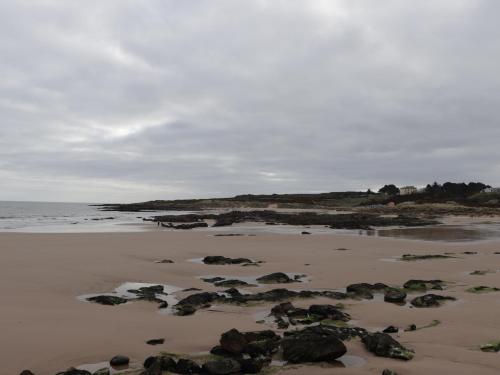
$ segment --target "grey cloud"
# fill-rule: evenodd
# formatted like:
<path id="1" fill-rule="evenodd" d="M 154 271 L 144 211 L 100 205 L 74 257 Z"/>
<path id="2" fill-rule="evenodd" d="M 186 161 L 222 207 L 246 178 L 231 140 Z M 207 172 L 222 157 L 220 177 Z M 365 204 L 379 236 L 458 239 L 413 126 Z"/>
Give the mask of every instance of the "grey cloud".
<path id="1" fill-rule="evenodd" d="M 374 188 L 387 182 L 423 184 L 437 180 L 480 180 L 500 185 L 497 142 L 499 138 L 500 76 L 496 73 L 500 55 L 500 28 L 496 19 L 500 5 L 488 0 L 428 0 L 416 2 L 352 0 L 338 1 L 159 1 L 45 1 L 2 1 L 0 9 L 0 199 L 47 199 L 89 201 L 119 201 L 258 193 L 323 191 Z"/>

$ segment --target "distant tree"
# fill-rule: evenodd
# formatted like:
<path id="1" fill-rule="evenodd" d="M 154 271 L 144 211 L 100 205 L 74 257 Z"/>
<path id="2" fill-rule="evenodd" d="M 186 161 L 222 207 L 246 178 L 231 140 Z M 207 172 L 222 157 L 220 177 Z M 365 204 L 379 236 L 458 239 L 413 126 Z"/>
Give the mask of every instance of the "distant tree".
<path id="1" fill-rule="evenodd" d="M 386 195 L 393 196 L 399 194 L 400 190 L 400 189 L 393 184 L 388 184 L 390 185 L 386 185 L 379 189 L 378 193 L 388 194 Z"/>

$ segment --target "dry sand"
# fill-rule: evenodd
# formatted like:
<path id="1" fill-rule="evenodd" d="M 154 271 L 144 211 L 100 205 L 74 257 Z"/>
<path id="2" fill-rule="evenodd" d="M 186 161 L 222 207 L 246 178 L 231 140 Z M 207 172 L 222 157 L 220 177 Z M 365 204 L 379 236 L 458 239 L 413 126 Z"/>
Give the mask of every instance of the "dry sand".
<path id="1" fill-rule="evenodd" d="M 377 357 L 366 351 L 357 339 L 348 343 L 348 354 L 362 357 L 366 362 L 361 367 L 334 368 L 315 366 L 294 366 L 277 372 L 291 374 L 380 374 L 383 368 L 390 368 L 401 374 L 498 374 L 500 370 L 499 354 L 479 352 L 478 345 L 500 338 L 500 292 L 477 295 L 464 291 L 471 285 L 500 286 L 500 272 L 473 277 L 467 273 L 479 269 L 499 269 L 500 255 L 492 254 L 500 249 L 500 242 L 449 244 L 354 236 L 315 235 L 307 236 L 270 234 L 240 237 L 215 237 L 206 232 L 183 232 L 159 231 L 140 233 L 79 234 L 0 234 L 0 329 L 0 374 L 13 375 L 28 367 L 37 375 L 50 374 L 81 364 L 107 361 L 116 354 L 123 354 L 138 362 L 159 351 L 184 352 L 205 352 L 216 344 L 221 333 L 231 328 L 246 330 L 266 329 L 264 325 L 256 323 L 255 315 L 269 310 L 273 304 L 264 304 L 250 307 L 220 306 L 213 311 L 198 311 L 194 316 L 182 317 L 160 314 L 155 303 L 137 302 L 116 306 L 103 306 L 78 300 L 77 296 L 89 293 L 109 292 L 125 281 L 169 284 L 184 288 L 197 287 L 206 290 L 218 289 L 198 279 L 201 275 L 222 275 L 255 276 L 277 271 L 306 273 L 312 280 L 300 288 L 342 288 L 353 282 L 381 282 L 400 286 L 410 278 L 445 280 L 454 283 L 443 294 L 454 296 L 459 300 L 437 308 L 422 309 L 403 307 L 379 301 L 346 301 L 347 311 L 359 326 L 375 330 L 391 325 L 403 327 L 413 323 L 420 327 L 436 319 L 442 322 L 439 326 L 411 332 L 400 332 L 398 340 L 416 351 L 415 359 L 407 362 Z M 207 255 L 239 256 L 266 261 L 261 267 L 211 266 L 186 261 Z M 404 262 L 387 260 L 405 253 L 421 254 L 451 252 L 460 253 L 467 250 L 478 251 L 477 255 L 461 255 L 456 259 Z M 146 339 L 165 337 L 165 344 L 153 347 L 145 344 Z M 165 258 L 172 259 L 175 264 L 159 264 L 154 261 Z M 297 306 L 308 306 L 313 300 L 294 301 Z M 341 247 L 349 249 L 345 251 L 334 250 Z"/>

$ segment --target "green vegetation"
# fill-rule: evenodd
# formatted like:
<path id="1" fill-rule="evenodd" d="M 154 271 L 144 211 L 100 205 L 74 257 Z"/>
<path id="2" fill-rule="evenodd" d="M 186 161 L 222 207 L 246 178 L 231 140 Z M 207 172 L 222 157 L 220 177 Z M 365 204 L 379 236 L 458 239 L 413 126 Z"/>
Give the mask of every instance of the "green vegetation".
<path id="1" fill-rule="evenodd" d="M 500 291 L 500 289 L 495 287 L 483 286 L 477 286 L 467 289 L 468 292 L 478 294 L 484 293 L 495 292 Z"/>

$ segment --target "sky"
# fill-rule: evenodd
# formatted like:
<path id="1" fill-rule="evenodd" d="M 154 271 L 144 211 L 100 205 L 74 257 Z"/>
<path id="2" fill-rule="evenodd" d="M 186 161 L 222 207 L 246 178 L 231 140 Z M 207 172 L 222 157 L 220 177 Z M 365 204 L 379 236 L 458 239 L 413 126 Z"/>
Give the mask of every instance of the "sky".
<path id="1" fill-rule="evenodd" d="M 122 0 L 50 1 L 0 0 L 0 200 L 122 202 L 201 197 L 219 197 L 250 193 L 286 193 L 376 189 L 386 183 L 420 185 L 435 181 L 481 181 L 495 186 L 500 184 L 500 0 L 189 0 Z"/>

